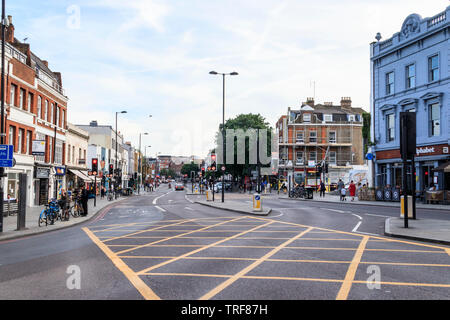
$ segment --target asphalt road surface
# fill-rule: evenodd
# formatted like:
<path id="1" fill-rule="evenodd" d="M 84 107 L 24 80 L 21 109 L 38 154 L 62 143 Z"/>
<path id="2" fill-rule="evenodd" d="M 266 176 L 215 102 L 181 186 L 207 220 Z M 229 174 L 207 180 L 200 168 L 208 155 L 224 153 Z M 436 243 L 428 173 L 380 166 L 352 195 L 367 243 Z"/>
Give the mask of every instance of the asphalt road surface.
<path id="1" fill-rule="evenodd" d="M 251 216 L 212 208 L 189 202 L 183 191 L 172 191 L 164 185 L 153 193 L 130 197 L 103 210 L 91 221 L 74 227 L 25 238 L 0 242 L 0 299 L 153 299 L 175 300 L 197 299 L 264 300 L 343 299 L 450 299 L 450 247 L 412 241 L 405 241 L 382 236 L 385 217 L 398 216 L 398 208 L 375 207 L 272 199 L 263 202 L 274 209 L 270 216 Z M 432 210 L 428 211 L 418 209 L 418 214 L 431 218 L 450 219 L 448 214 Z"/>

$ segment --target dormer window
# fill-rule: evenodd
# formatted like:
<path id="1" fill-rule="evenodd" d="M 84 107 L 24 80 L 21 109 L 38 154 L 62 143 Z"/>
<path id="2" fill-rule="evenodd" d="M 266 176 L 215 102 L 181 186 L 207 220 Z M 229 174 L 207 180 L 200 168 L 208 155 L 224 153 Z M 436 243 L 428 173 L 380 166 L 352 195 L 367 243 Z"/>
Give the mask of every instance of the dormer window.
<path id="1" fill-rule="evenodd" d="M 355 115 L 349 115 L 349 121 L 351 122 L 355 122 Z"/>
<path id="2" fill-rule="evenodd" d="M 311 122 L 311 114 L 304 114 L 303 117 L 303 122 Z"/>
<path id="3" fill-rule="evenodd" d="M 324 114 L 324 121 L 327 122 L 331 122 L 333 121 L 332 116 L 331 114 Z"/>

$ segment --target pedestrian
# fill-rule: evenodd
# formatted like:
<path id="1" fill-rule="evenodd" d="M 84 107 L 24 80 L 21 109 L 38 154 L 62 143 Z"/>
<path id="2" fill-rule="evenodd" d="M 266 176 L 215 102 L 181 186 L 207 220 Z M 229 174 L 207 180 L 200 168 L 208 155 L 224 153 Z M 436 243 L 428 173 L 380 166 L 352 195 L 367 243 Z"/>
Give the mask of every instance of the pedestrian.
<path id="1" fill-rule="evenodd" d="M 320 197 L 323 197 L 321 196 L 325 197 L 325 192 L 326 188 L 324 183 L 322 180 L 320 183 Z"/>
<path id="2" fill-rule="evenodd" d="M 356 191 L 356 186 L 353 181 L 352 179 L 349 186 L 349 192 L 351 197 L 352 197 L 351 201 L 354 201 L 354 199 Z"/>
<path id="3" fill-rule="evenodd" d="M 106 190 L 104 186 L 103 186 L 101 190 L 101 198 L 102 200 L 105 196 Z"/>
<path id="4" fill-rule="evenodd" d="M 83 213 L 82 216 L 87 216 L 88 212 L 88 203 L 89 193 L 87 189 L 83 186 L 81 193 L 81 201 L 83 209 Z"/>
<path id="5" fill-rule="evenodd" d="M 345 187 L 343 182 L 340 178 L 337 185 L 337 186 L 339 194 L 341 193 L 341 189 Z"/>
<path id="6" fill-rule="evenodd" d="M 346 189 L 344 185 L 340 190 L 340 201 L 346 201 Z"/>

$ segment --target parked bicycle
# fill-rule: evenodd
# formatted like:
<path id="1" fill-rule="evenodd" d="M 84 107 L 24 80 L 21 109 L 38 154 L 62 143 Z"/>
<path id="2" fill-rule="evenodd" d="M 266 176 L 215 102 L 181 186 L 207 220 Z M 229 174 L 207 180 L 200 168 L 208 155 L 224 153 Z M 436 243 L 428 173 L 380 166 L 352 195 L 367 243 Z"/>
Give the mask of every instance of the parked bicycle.
<path id="1" fill-rule="evenodd" d="M 52 199 L 49 203 L 45 205 L 45 207 L 41 212 L 39 217 L 38 224 L 39 227 L 45 223 L 46 227 L 50 221 L 50 224 L 54 224 L 55 220 L 59 219 L 58 218 L 59 213 L 60 209 L 58 204 L 56 200 Z"/>
<path id="2" fill-rule="evenodd" d="M 80 216 L 84 211 L 82 206 L 80 197 L 74 197 L 73 200 L 73 204 L 69 207 L 69 211 L 71 215 L 75 218 Z"/>

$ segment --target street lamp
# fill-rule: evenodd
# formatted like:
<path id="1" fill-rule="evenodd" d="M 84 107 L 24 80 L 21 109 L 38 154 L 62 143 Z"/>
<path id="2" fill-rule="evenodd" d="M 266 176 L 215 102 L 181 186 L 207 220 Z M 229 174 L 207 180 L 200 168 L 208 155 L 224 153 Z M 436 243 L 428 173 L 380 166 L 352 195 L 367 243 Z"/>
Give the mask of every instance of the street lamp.
<path id="1" fill-rule="evenodd" d="M 140 177 L 139 175 L 138 184 L 138 194 L 140 194 L 140 190 L 142 178 L 141 176 L 142 172 L 141 159 L 141 136 L 144 134 L 144 135 L 148 135 L 147 131 L 146 133 L 141 133 L 139 135 L 139 155 L 138 170 Z"/>
<path id="2" fill-rule="evenodd" d="M 148 166 L 148 160 L 146 154 L 147 148 L 151 147 L 150 144 L 149 146 L 145 146 L 145 153 L 144 157 L 145 165 L 145 176 L 147 176 Z"/>
<path id="3" fill-rule="evenodd" d="M 116 137 L 115 150 L 115 165 L 116 179 L 115 188 L 117 188 L 117 181 L 119 176 L 118 163 L 118 140 L 117 121 L 117 117 L 119 113 L 122 114 L 127 113 L 127 111 L 121 111 L 119 112 L 115 112 L 115 133 Z M 117 193 L 115 193 L 115 197 L 117 200 Z"/>
<path id="4" fill-rule="evenodd" d="M 209 74 L 214 75 L 218 75 L 218 74 L 222 75 L 223 81 L 223 108 L 222 135 L 223 149 L 222 151 L 223 165 L 225 165 L 225 130 L 224 126 L 225 118 L 225 77 L 226 75 L 230 75 L 234 76 L 239 74 L 237 72 L 225 73 L 219 73 L 215 71 L 210 71 Z M 225 172 L 226 171 L 222 170 L 222 202 L 224 202 L 224 176 Z"/>

